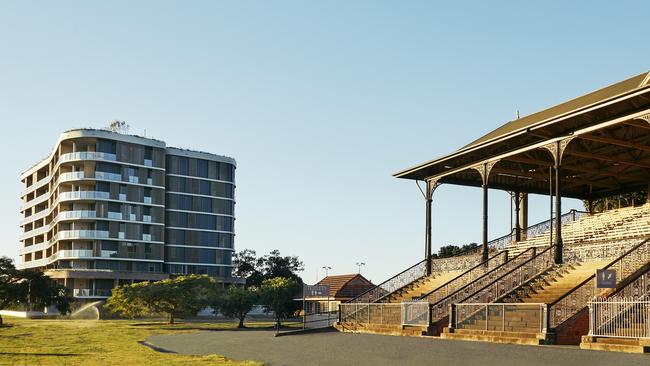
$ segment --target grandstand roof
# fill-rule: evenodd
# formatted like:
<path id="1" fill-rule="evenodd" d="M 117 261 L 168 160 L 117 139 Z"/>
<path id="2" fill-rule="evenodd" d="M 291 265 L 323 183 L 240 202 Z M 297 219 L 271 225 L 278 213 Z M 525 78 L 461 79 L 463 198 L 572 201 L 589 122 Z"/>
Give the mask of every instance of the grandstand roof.
<path id="1" fill-rule="evenodd" d="M 541 146 L 562 139 L 571 139 L 566 149 L 562 162 L 563 196 L 576 198 L 597 197 L 647 184 L 650 179 L 650 103 L 650 72 L 646 72 L 536 113 L 509 122 L 452 153 L 394 174 L 398 178 L 419 180 L 434 179 L 442 183 L 476 186 L 481 186 L 481 177 L 472 166 L 490 161 L 496 161 L 488 185 L 493 188 L 534 193 L 548 193 L 548 167 L 553 164 L 553 157 Z"/>

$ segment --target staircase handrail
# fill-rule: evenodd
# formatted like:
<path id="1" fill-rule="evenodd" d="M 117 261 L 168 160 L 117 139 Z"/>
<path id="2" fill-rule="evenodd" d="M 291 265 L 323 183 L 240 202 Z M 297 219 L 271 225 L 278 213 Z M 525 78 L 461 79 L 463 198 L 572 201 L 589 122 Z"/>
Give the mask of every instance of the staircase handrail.
<path id="1" fill-rule="evenodd" d="M 426 263 L 427 259 L 424 259 L 399 273 L 394 276 L 371 288 L 363 292 L 357 296 L 350 300 L 346 301 L 346 303 L 354 303 L 358 302 L 367 303 L 372 303 L 377 301 L 393 291 L 389 291 L 380 296 L 375 299 L 368 297 L 370 293 L 378 289 L 382 289 L 383 291 L 383 286 L 405 274 L 410 271 L 416 269 L 414 276 L 421 270 L 421 275 L 418 277 L 413 279 L 409 282 L 404 284 L 397 288 L 395 290 L 404 286 L 426 275 Z M 416 267 L 422 267 L 417 269 Z"/>
<path id="2" fill-rule="evenodd" d="M 591 276 L 584 280 L 560 297 L 548 305 L 549 312 L 547 329 L 556 327 L 587 306 L 588 301 L 597 296 L 597 290 L 594 284 L 592 283 L 595 278 L 596 274 L 592 274 Z M 618 263 L 623 264 L 623 260 L 638 249 L 645 245 L 650 244 L 650 237 L 648 237 L 624 253 L 607 264 L 601 269 L 609 269 Z M 566 302 L 569 300 L 575 300 L 576 303 L 579 302 L 578 308 L 562 309 L 557 309 L 562 302 Z M 621 276 L 620 282 L 628 276 Z M 650 253 L 650 245 L 648 245 L 648 253 Z"/>
<path id="3" fill-rule="evenodd" d="M 461 301 L 462 304 L 488 303 L 492 303 L 498 300 L 526 282 L 536 277 L 553 266 L 553 250 L 557 245 L 547 247 L 547 248 L 512 269 L 474 292 Z M 493 286 L 495 291 L 485 291 Z M 534 272 L 526 273 L 530 268 Z M 472 316 L 469 312 L 466 316 Z M 461 321 L 465 319 L 457 319 L 457 321 Z M 511 280 L 513 274 L 515 278 Z M 542 264 L 537 267 L 536 264 Z M 537 261 L 541 259 L 541 263 Z M 498 287 L 501 283 L 501 288 Z"/>
<path id="4" fill-rule="evenodd" d="M 421 265 L 426 265 L 426 258 L 390 278 L 384 281 L 378 285 L 363 292 L 350 300 L 346 301 L 346 303 L 359 302 L 365 302 L 370 303 L 375 302 L 379 300 L 385 296 L 409 284 L 410 283 L 423 277 L 426 275 L 425 271 L 427 267 L 422 267 L 422 275 L 417 278 L 415 278 L 411 281 L 402 285 L 383 295 L 378 297 L 374 300 L 366 299 L 362 299 L 365 301 L 357 301 L 372 291 L 378 289 L 382 288 L 388 283 Z M 481 246 L 476 248 L 471 248 L 467 249 L 448 257 L 440 258 L 432 258 L 432 261 L 436 259 L 442 259 L 453 258 L 467 255 L 467 253 L 473 252 L 481 249 Z"/>
<path id="5" fill-rule="evenodd" d="M 461 295 L 461 301 L 468 297 L 462 294 L 468 291 L 473 291 L 471 286 L 482 286 L 479 282 L 473 281 L 457 289 L 451 293 L 430 304 L 431 314 L 432 321 L 437 321 L 445 317 L 448 313 L 449 308 L 448 305 L 454 302 L 457 297 Z M 497 278 L 501 278 L 497 271 L 504 268 L 508 274 L 510 271 L 507 266 L 515 264 L 515 268 L 519 266 L 518 261 L 520 258 L 525 258 L 524 255 L 528 255 L 530 252 L 535 253 L 535 248 L 530 248 L 482 275 L 478 279 L 489 278 L 496 274 Z"/>
<path id="6" fill-rule="evenodd" d="M 489 270 L 482 273 L 476 278 L 472 278 L 464 285 L 459 288 L 463 288 L 471 284 L 471 281 L 481 277 L 486 274 L 500 267 L 507 262 L 507 251 L 503 251 L 496 254 L 484 261 L 467 270 L 461 274 L 457 276 L 425 294 L 420 296 L 418 300 L 428 300 L 427 298 L 432 294 L 450 285 L 451 283 L 459 281 L 464 280 L 463 277 L 467 276 L 471 276 L 471 273 L 477 269 L 485 268 L 487 265 L 488 269 L 490 261 L 495 260 L 500 256 L 505 256 L 505 260 L 496 266 Z M 441 299 L 452 294 L 457 290 L 453 290 L 442 297 Z M 513 258 L 514 260 L 517 256 Z M 524 253 L 522 252 L 520 255 Z"/>
<path id="7" fill-rule="evenodd" d="M 483 289 L 484 285 L 476 282 L 472 282 L 462 287 L 450 294 L 432 304 L 431 305 L 431 318 L 434 322 L 442 319 L 449 314 L 449 305 L 455 302 L 461 302 L 467 298 L 467 296 L 463 294 L 474 290 L 469 286 L 479 286 Z M 531 258 L 535 257 L 536 249 L 534 248 L 528 248 L 510 260 L 488 272 L 479 278 L 485 278 L 489 279 L 495 274 L 497 279 L 503 276 L 498 274 L 497 270 L 505 268 L 506 270 L 506 274 L 510 272 L 508 265 L 513 265 L 517 267 L 521 264 L 515 260 L 522 258 L 530 253 L 534 253 Z M 530 258 L 529 258 L 523 262 L 527 262 Z M 490 281 L 491 284 L 494 281 Z"/>

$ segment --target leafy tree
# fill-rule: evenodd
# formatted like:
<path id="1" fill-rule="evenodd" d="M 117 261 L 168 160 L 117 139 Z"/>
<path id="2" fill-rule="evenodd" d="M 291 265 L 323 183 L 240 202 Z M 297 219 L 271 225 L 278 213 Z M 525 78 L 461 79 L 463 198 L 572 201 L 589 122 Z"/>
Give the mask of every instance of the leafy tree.
<path id="1" fill-rule="evenodd" d="M 280 277 L 293 278 L 303 283 L 297 273 L 304 269 L 304 263 L 296 256 L 282 256 L 278 250 L 273 250 L 268 254 L 258 258 L 255 251 L 248 249 L 244 249 L 243 251 L 236 253 L 233 259 L 233 263 L 235 267 L 234 275 L 246 278 L 246 286 L 254 286 L 259 287 L 265 279 Z"/>
<path id="2" fill-rule="evenodd" d="M 648 198 L 648 191 L 643 189 L 638 191 L 620 194 L 593 200 L 592 203 L 592 210 L 597 213 L 611 209 L 615 209 L 635 205 L 642 205 L 646 203 Z M 583 203 L 585 210 L 589 211 L 589 201 L 584 199 Z"/>
<path id="3" fill-rule="evenodd" d="M 478 248 L 480 244 L 474 243 L 470 243 L 462 246 L 450 245 L 440 247 L 438 254 L 434 254 L 432 258 L 443 258 L 452 257 L 469 250 Z"/>
<path id="4" fill-rule="evenodd" d="M 260 288 L 260 298 L 262 303 L 268 311 L 274 311 L 276 319 L 276 325 L 278 329 L 281 325 L 281 319 L 286 318 L 292 315 L 300 309 L 301 303 L 294 300 L 300 293 L 302 285 L 299 281 L 293 278 L 279 277 L 265 279 Z"/>
<path id="5" fill-rule="evenodd" d="M 155 282 L 143 282 L 124 285 L 114 289 L 105 306 L 109 310 L 131 318 L 154 313 L 167 315 L 170 324 L 174 323 L 175 317 L 185 315 L 193 315 L 210 304 L 214 303 L 220 289 L 214 279 L 204 275 L 187 275 Z"/>
<path id="6" fill-rule="evenodd" d="M 6 309 L 12 306 L 23 305 L 36 306 L 42 308 L 55 305 L 60 312 L 64 314 L 69 312 L 71 299 L 67 289 L 56 282 L 39 271 L 33 270 L 19 270 L 15 268 L 12 259 L 5 257 L 0 257 L 0 310 Z M 0 315 L 0 326 L 3 326 L 3 320 Z"/>
<path id="7" fill-rule="evenodd" d="M 213 307 L 219 309 L 224 316 L 231 318 L 235 318 L 239 320 L 238 328 L 244 328 L 244 320 L 247 315 L 255 304 L 258 299 L 258 294 L 256 289 L 251 287 L 247 288 L 232 285 Z"/>

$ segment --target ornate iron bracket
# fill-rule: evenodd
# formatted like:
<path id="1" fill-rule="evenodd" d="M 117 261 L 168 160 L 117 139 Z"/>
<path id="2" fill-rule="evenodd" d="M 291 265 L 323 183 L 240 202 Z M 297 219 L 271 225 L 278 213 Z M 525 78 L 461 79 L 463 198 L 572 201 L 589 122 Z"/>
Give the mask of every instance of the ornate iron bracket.
<path id="1" fill-rule="evenodd" d="M 433 178 L 435 179 L 431 179 L 425 180 L 426 186 L 424 191 L 416 179 L 416 181 L 415 182 L 422 194 L 424 199 L 427 200 L 432 200 L 432 198 L 433 194 L 437 187 L 438 187 L 443 183 L 440 183 L 438 178 Z"/>
<path id="2" fill-rule="evenodd" d="M 481 176 L 483 185 L 487 185 L 489 178 L 490 173 L 492 169 L 499 161 L 500 160 L 490 160 L 492 161 L 488 161 L 480 163 L 479 163 L 471 167 L 471 168 L 476 170 Z"/>
<path id="3" fill-rule="evenodd" d="M 636 119 L 642 120 L 648 123 L 650 123 L 650 113 L 648 114 L 647 114 L 640 116 L 634 119 Z"/>
<path id="4" fill-rule="evenodd" d="M 542 146 L 545 149 L 550 152 L 556 165 L 560 165 L 564 153 L 568 145 L 574 138 L 574 136 L 570 136 L 562 139 L 558 141 L 552 142 Z"/>

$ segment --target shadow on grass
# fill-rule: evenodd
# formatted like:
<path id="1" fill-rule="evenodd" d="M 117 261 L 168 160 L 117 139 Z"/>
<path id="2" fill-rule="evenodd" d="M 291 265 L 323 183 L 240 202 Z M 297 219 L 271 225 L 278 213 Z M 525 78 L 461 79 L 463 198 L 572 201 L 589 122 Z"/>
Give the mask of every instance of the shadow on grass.
<path id="1" fill-rule="evenodd" d="M 172 351 L 162 348 L 156 346 L 152 344 L 145 341 L 138 341 L 139 344 L 147 347 L 157 352 L 161 353 L 176 354 L 177 352 Z"/>
<path id="2" fill-rule="evenodd" d="M 53 356 L 60 357 L 79 356 L 83 356 L 83 354 L 77 353 L 42 353 L 14 352 L 0 352 L 0 355 L 21 356 Z"/>

